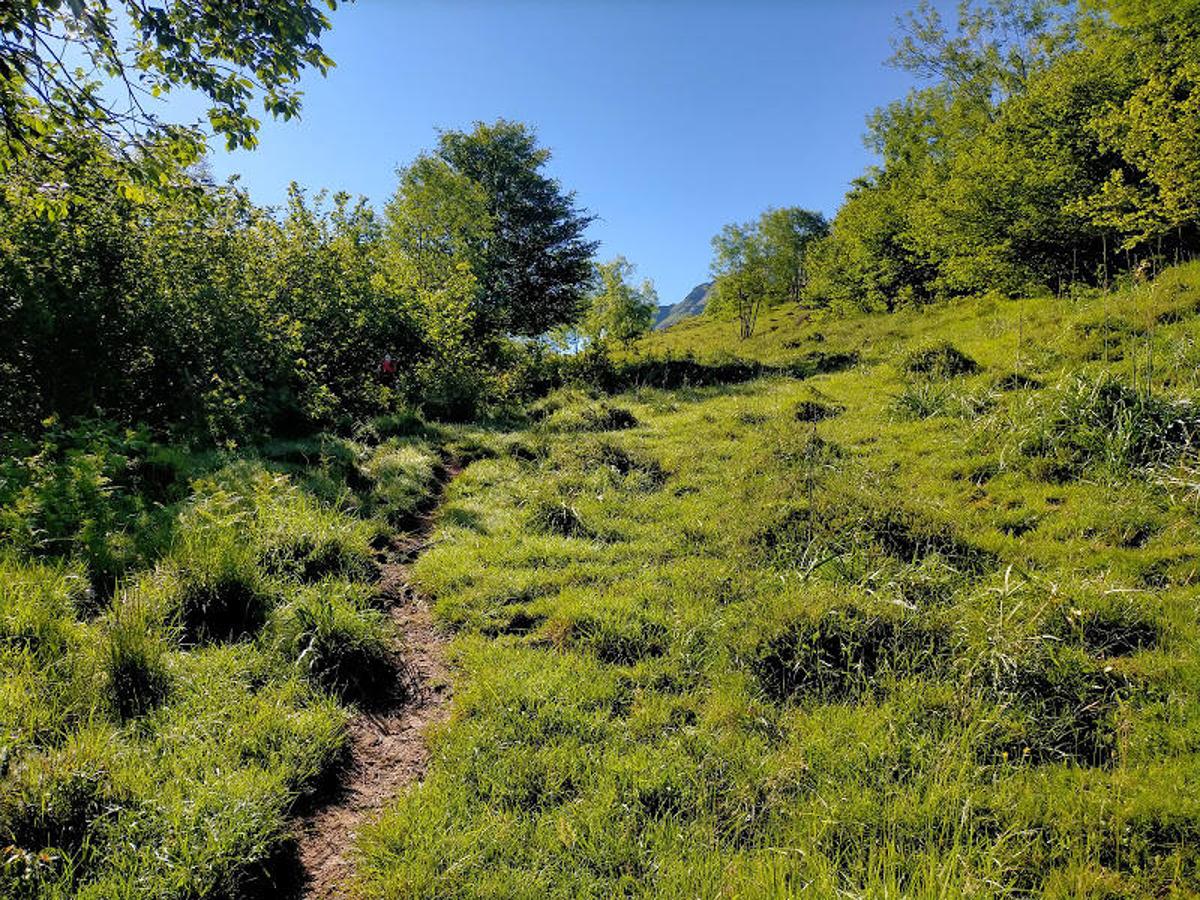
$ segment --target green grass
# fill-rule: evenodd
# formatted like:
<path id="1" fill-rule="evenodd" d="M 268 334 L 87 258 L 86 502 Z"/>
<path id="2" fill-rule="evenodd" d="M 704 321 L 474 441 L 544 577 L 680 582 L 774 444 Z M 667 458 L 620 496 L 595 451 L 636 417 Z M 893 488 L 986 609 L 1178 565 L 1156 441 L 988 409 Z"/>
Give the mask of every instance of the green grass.
<path id="1" fill-rule="evenodd" d="M 277 443 L 235 454 L 194 454 L 90 426 L 82 432 L 55 432 L 31 457 L 10 460 L 3 487 L 6 546 L 0 560 L 0 896 L 112 898 L 255 897 L 268 892 L 288 843 L 296 804 L 320 788 L 345 756 L 345 724 L 354 706 L 390 692 L 401 666 L 387 619 L 374 605 L 374 541 L 408 519 L 429 494 L 438 457 L 426 436 L 380 437 L 373 425 L 365 430 L 366 443 L 328 437 Z M 378 425 L 392 435 L 403 425 L 397 418 Z"/>
<path id="2" fill-rule="evenodd" d="M 394 684 L 402 666 L 371 583 L 375 547 L 418 522 L 448 460 L 469 462 L 439 511 L 432 545 L 414 567 L 452 641 L 453 715 L 433 733 L 430 771 L 359 836 L 359 891 L 367 897 L 1186 897 L 1200 895 L 1200 628 L 1196 599 L 1200 584 L 1200 265 L 1118 293 L 1012 300 L 993 298 L 840 319 L 788 307 L 765 311 L 755 337 L 738 342 L 734 324 L 701 318 L 651 336 L 588 383 L 541 398 L 514 429 L 431 426 L 406 413 L 363 425 L 350 436 L 282 440 L 234 453 L 193 453 L 93 423 L 72 432 L 56 427 L 0 469 L 0 896 L 18 898 L 250 897 L 267 895 L 298 804 L 320 789 L 344 755 L 346 718 Z"/>
<path id="3" fill-rule="evenodd" d="M 1137 897 L 1200 894 L 1200 720 L 1197 591 L 1200 586 L 1200 497 L 1194 424 L 1200 341 L 1200 266 L 1172 269 L 1150 286 L 1071 299 L 983 300 L 839 320 L 788 307 L 766 312 L 757 336 L 739 343 L 733 323 L 698 319 L 645 339 L 632 358 L 693 354 L 698 364 L 738 356 L 810 376 L 598 396 L 566 391 L 543 402 L 533 433 L 512 435 L 508 452 L 473 464 L 452 486 L 433 547 L 415 567 L 443 622 L 456 631 L 454 718 L 435 735 L 432 770 L 361 837 L 361 889 L 367 897 L 963 897 Z M 599 407 L 627 409 L 631 426 L 588 435 Z"/>

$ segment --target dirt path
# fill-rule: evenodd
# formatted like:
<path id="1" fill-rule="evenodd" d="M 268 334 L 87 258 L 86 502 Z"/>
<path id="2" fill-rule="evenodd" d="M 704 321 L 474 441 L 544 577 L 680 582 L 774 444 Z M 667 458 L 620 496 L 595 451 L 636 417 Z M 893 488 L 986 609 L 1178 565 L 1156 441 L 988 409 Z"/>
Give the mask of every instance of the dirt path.
<path id="1" fill-rule="evenodd" d="M 418 519 L 412 533 L 394 542 L 381 565 L 379 588 L 397 630 L 397 648 L 407 668 L 394 698 L 379 708 L 357 714 L 349 724 L 350 760 L 333 795 L 302 819 L 297 829 L 297 850 L 302 882 L 297 896 L 311 900 L 328 900 L 345 897 L 353 874 L 352 853 L 358 830 L 405 786 L 422 778 L 429 757 L 423 731 L 431 724 L 447 718 L 451 688 L 443 654 L 445 638 L 436 631 L 425 598 L 410 586 L 407 567 L 426 549 L 447 485 L 462 469 L 455 460 L 443 466 L 434 500 Z"/>

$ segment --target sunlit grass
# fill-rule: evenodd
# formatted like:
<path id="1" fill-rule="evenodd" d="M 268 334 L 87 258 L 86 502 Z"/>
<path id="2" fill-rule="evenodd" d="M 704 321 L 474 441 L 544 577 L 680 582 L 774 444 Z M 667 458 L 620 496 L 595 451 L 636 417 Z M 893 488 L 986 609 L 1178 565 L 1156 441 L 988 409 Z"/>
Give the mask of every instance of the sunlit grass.
<path id="1" fill-rule="evenodd" d="M 520 437 L 511 454 L 475 464 L 452 486 L 433 547 L 415 568 L 443 621 L 457 629 L 455 718 L 437 734 L 432 772 L 361 838 L 363 891 L 375 897 L 586 896 L 893 897 L 1136 896 L 1200 890 L 1193 795 L 1199 715 L 1196 607 L 1200 530 L 1177 458 L 1197 452 L 1191 434 L 1167 424 L 1190 416 L 1195 373 L 1179 367 L 1199 333 L 1200 269 L 1185 267 L 1123 294 L 1011 301 L 992 298 L 883 316 L 828 320 L 788 307 L 764 314 L 757 336 L 740 343 L 732 323 L 698 319 L 646 339 L 635 354 L 744 355 L 780 366 L 805 353 L 859 354 L 853 367 L 801 380 L 775 377 L 733 386 L 596 396 L 568 392 L 546 401 L 536 441 Z M 1060 414 L 1077 378 L 1128 385 L 1113 420 L 1129 428 L 1100 437 L 1111 404 Z M 637 425 L 596 438 L 548 423 L 576 421 L 601 403 L 628 409 Z M 1116 321 L 1107 352 L 1078 339 L 1082 322 Z"/>

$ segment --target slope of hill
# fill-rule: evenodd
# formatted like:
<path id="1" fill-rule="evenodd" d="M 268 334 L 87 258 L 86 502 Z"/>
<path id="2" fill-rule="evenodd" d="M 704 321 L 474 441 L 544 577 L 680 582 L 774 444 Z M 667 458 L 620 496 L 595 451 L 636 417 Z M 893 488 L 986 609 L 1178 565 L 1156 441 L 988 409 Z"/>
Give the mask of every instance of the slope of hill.
<path id="1" fill-rule="evenodd" d="M 667 309 L 665 314 L 661 313 L 655 324 L 655 329 L 666 329 L 688 318 L 700 315 L 705 309 L 709 292 L 712 286 L 711 281 L 696 286 L 680 301 Z"/>
<path id="2" fill-rule="evenodd" d="M 537 405 L 529 429 L 485 438 L 493 450 L 453 484 L 431 548 L 414 567 L 442 622 L 455 631 L 455 713 L 437 736 L 429 776 L 362 835 L 362 888 L 368 896 L 941 897 L 1193 897 L 1200 888 L 1200 631 L 1196 602 L 1200 573 L 1200 477 L 1195 436 L 1200 429 L 1200 267 L 1189 266 L 1122 294 L 1006 301 L 986 299 L 851 319 L 815 319 L 796 309 L 771 310 L 753 340 L 738 343 L 732 324 L 702 319 L 645 339 L 634 365 L 648 369 L 647 355 L 696 351 L 689 373 L 732 352 L 819 375 L 607 396 L 564 390 Z"/>
<path id="3" fill-rule="evenodd" d="M 327 435 L 195 452 L 98 422 L 48 427 L 37 445 L 0 463 L 0 752 L 1 897 L 274 897 L 300 857 L 324 896 L 411 897 L 1188 897 L 1200 894 L 1200 405 L 1200 263 L 1118 293 L 1017 300 L 981 299 L 839 320 L 788 307 L 765 311 L 755 337 L 739 342 L 733 323 L 700 317 L 646 337 L 635 349 L 533 404 L 519 425 L 445 427 L 403 413 L 359 424 L 352 437 Z M 413 745 L 416 721 L 434 721 L 428 757 Z"/>

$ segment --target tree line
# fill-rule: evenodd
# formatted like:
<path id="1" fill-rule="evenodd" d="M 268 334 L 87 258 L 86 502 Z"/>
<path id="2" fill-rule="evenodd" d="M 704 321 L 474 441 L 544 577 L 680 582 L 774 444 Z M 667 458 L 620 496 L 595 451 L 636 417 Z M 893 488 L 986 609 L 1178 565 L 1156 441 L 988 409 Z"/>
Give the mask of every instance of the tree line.
<path id="1" fill-rule="evenodd" d="M 342 425 L 406 404 L 440 417 L 465 418 L 515 399 L 545 378 L 543 362 L 561 335 L 571 333 L 576 346 L 628 340 L 650 326 L 656 297 L 649 281 L 637 287 L 624 257 L 601 265 L 587 230 L 593 218 L 546 169 L 551 154 L 525 124 L 502 120 L 439 133 L 435 145 L 398 171 L 396 191 L 380 211 L 343 193 L 309 192 L 293 183 L 282 209 L 259 207 L 235 181 L 215 184 L 203 157 L 208 133 L 244 149 L 257 144 L 256 99 L 265 114 L 289 119 L 301 111 L 297 81 L 305 68 L 326 72 L 334 65 L 319 46 L 332 0 L 265 0 L 250 7 L 175 0 L 152 6 L 136 0 L 24 0 L 0 10 L 0 385 L 0 431 L 30 434 L 51 419 L 108 418 L 216 441 Z M 147 101 L 184 86 L 210 100 L 206 129 L 162 122 Z"/>
<path id="2" fill-rule="evenodd" d="M 304 430 L 414 402 L 441 417 L 468 417 L 480 404 L 519 389 L 517 373 L 540 350 L 535 338 L 585 316 L 593 296 L 595 243 L 585 236 L 590 217 L 543 169 L 550 155 L 521 123 L 502 121 L 441 134 L 436 146 L 398 173 L 398 187 L 381 213 L 344 194 L 309 193 L 294 184 L 281 211 L 258 207 L 237 184 L 215 184 L 201 166 L 175 172 L 168 188 L 133 197 L 119 189 L 128 175 L 98 137 L 79 132 L 67 152 L 47 158 L 31 155 L 9 168 L 0 200 L 0 328 L 0 421 L 9 429 L 28 430 L 47 417 L 101 415 L 228 438 L 271 430 Z M 43 199 L 60 185 L 70 185 L 71 201 L 59 213 Z"/>
<path id="3" fill-rule="evenodd" d="M 869 116 L 866 142 L 881 161 L 857 179 L 824 234 L 812 212 L 772 210 L 754 224 L 729 226 L 714 239 L 715 314 L 734 314 L 744 330 L 753 327 L 756 297 L 769 303 L 798 297 L 810 305 L 875 309 L 993 291 L 1005 294 L 1061 292 L 1076 284 L 1106 287 L 1118 278 L 1193 256 L 1200 245 L 1200 3 L 1195 0 L 992 0 L 961 3 L 954 28 L 946 25 L 933 5 L 925 1 L 902 21 L 892 63 L 921 77 L 922 86 Z"/>

